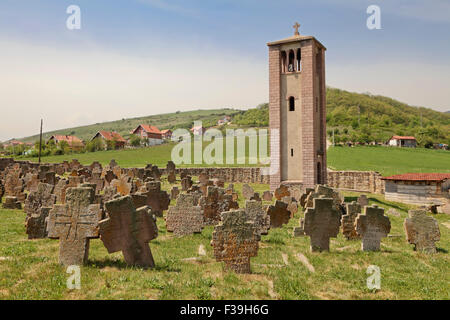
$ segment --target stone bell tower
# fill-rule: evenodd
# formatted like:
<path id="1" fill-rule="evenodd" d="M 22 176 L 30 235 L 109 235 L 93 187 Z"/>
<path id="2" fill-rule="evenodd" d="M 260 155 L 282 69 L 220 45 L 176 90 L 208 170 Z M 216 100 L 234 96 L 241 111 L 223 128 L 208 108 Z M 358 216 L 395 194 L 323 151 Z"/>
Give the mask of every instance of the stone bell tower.
<path id="1" fill-rule="evenodd" d="M 294 36 L 284 39 L 268 43 L 269 51 L 269 110 L 271 137 L 271 165 L 270 186 L 273 191 L 280 183 L 288 185 L 302 185 L 306 187 L 312 187 L 316 184 L 326 184 L 327 177 L 326 146 L 326 96 L 325 73 L 325 47 L 313 37 L 300 35 L 298 31 L 300 26 L 297 22 L 294 26 L 295 32 Z M 274 169 L 277 165 L 279 170 Z"/>

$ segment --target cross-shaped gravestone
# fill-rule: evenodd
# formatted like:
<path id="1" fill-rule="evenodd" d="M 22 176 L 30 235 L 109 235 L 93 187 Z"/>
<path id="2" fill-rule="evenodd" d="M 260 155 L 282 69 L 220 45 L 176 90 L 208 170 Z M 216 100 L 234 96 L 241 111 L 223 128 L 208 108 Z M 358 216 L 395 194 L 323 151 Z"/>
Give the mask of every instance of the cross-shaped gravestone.
<path id="1" fill-rule="evenodd" d="M 337 211 L 333 204 L 333 199 L 329 198 L 315 198 L 313 201 L 313 207 L 306 209 L 304 221 L 304 233 L 311 238 L 311 251 L 329 251 L 329 246 L 330 238 L 338 236 L 340 224 L 340 212 Z"/>
<path id="2" fill-rule="evenodd" d="M 280 228 L 283 224 L 287 224 L 289 221 L 291 217 L 291 213 L 288 209 L 288 204 L 278 200 L 276 200 L 275 205 L 270 205 L 267 209 L 267 213 L 270 217 L 270 222 L 271 228 Z"/>
<path id="3" fill-rule="evenodd" d="M 20 178 L 20 168 L 14 168 L 9 170 L 8 174 L 6 176 L 4 185 L 5 191 L 6 196 L 9 196 L 16 197 L 19 202 L 23 202 L 26 198 L 26 194 L 24 192 L 24 183 L 22 178 Z"/>
<path id="4" fill-rule="evenodd" d="M 183 191 L 188 191 L 192 186 L 193 182 L 191 177 L 189 176 L 187 176 L 181 179 L 182 192 Z"/>
<path id="5" fill-rule="evenodd" d="M 127 175 L 124 175 L 120 177 L 116 179 L 115 179 L 111 182 L 111 186 L 115 187 L 119 193 L 123 196 L 129 195 L 131 191 L 132 187 L 131 178 L 126 176 Z"/>
<path id="6" fill-rule="evenodd" d="M 198 204 L 198 199 L 195 194 L 180 194 L 177 200 L 176 206 L 171 206 L 168 211 L 166 219 L 166 223 L 167 231 L 173 232 L 175 236 L 180 237 L 178 236 L 190 235 L 194 233 L 201 233 L 203 226 L 203 219 L 204 221 L 203 213 L 201 208 Z"/>
<path id="7" fill-rule="evenodd" d="M 355 221 L 356 229 L 357 233 L 362 236 L 362 251 L 379 251 L 380 249 L 381 238 L 385 237 L 389 234 L 391 227 L 390 221 L 388 217 L 384 215 L 384 209 L 374 205 L 372 206 L 366 206 L 364 211 L 365 215 L 359 214 Z"/>
<path id="8" fill-rule="evenodd" d="M 109 253 L 122 251 L 127 264 L 142 267 L 153 267 L 155 266 L 152 254 L 148 243 L 157 237 L 158 231 L 154 217 L 149 207 L 142 207 L 137 210 L 136 209 L 131 196 L 127 196 L 109 201 L 105 205 L 109 217 L 99 222 L 99 229 L 100 237 Z"/>
<path id="9" fill-rule="evenodd" d="M 281 185 L 276 189 L 275 190 L 274 195 L 277 200 L 282 200 L 283 197 L 290 196 L 290 192 L 289 188 L 285 185 Z"/>
<path id="10" fill-rule="evenodd" d="M 436 253 L 436 249 L 435 242 L 440 241 L 440 232 L 438 223 L 436 219 L 426 215 L 426 210 L 409 210 L 409 218 L 406 218 L 404 222 L 404 227 L 406 235 L 406 238 L 408 242 L 415 245 L 415 250 L 427 253 Z"/>
<path id="11" fill-rule="evenodd" d="M 31 192 L 28 196 L 25 202 L 24 210 L 27 215 L 25 224 L 26 228 L 26 232 L 28 235 L 28 239 L 38 239 L 47 237 L 46 219 L 50 210 L 56 202 L 56 196 L 52 194 L 54 186 L 50 184 L 39 183 L 35 191 Z"/>
<path id="12" fill-rule="evenodd" d="M 250 220 L 254 221 L 261 235 L 267 235 L 269 231 L 270 227 L 270 217 L 264 209 L 263 209 L 261 201 L 253 200 L 246 200 L 246 206 L 245 211 L 248 216 Z"/>
<path id="13" fill-rule="evenodd" d="M 170 203 L 170 199 L 169 194 L 165 191 L 161 190 L 161 184 L 158 180 L 153 182 L 149 182 L 145 184 L 147 192 L 142 193 L 147 196 L 147 205 L 151 207 L 152 213 L 158 217 L 163 217 L 163 211 L 168 209 Z"/>
<path id="14" fill-rule="evenodd" d="M 89 252 L 89 239 L 98 237 L 98 223 L 101 218 L 101 212 L 100 205 L 96 204 L 92 204 L 94 200 L 94 190 L 91 188 L 68 188 L 66 195 L 66 204 L 62 205 L 55 205 L 49 214 L 47 227 L 49 238 L 60 239 L 60 246 L 59 259 L 60 263 L 67 266 L 74 265 L 81 265 L 87 261 Z"/>
<path id="15" fill-rule="evenodd" d="M 222 212 L 222 222 L 214 228 L 211 244 L 214 249 L 214 254 L 217 261 L 223 261 L 225 270 L 231 270 L 237 273 L 250 273 L 250 258 L 257 255 L 260 238 L 260 233 L 254 221 L 251 221 L 246 213 L 243 209 Z"/>
<path id="16" fill-rule="evenodd" d="M 357 202 L 353 201 L 354 202 L 348 203 L 346 205 L 346 214 L 342 216 L 341 221 L 343 235 L 349 240 L 356 239 L 360 239 L 360 235 L 356 232 L 355 224 L 354 223 L 356 219 L 357 215 L 361 213 L 361 207 Z"/>

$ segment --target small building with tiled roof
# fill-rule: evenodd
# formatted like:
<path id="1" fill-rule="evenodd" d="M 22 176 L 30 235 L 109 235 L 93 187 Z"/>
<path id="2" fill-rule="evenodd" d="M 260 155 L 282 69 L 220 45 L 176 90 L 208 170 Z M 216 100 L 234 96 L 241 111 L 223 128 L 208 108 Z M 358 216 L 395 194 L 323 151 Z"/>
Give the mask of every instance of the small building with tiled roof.
<path id="1" fill-rule="evenodd" d="M 147 146 L 158 145 L 163 143 L 163 138 L 162 133 L 157 127 L 150 125 L 141 124 L 131 132 L 131 134 L 139 136 L 144 140 Z"/>
<path id="2" fill-rule="evenodd" d="M 443 204 L 450 201 L 450 173 L 408 173 L 404 174 L 400 174 L 381 178 L 385 181 L 385 200 L 396 201 L 404 203 L 421 205 L 434 204 Z"/>
<path id="3" fill-rule="evenodd" d="M 64 141 L 65 141 L 72 150 L 79 150 L 83 149 L 84 145 L 83 141 L 77 137 L 76 136 L 62 135 L 53 135 L 48 139 L 47 143 L 51 141 L 54 141 L 56 145 Z"/>
<path id="4" fill-rule="evenodd" d="M 91 140 L 91 141 L 97 139 L 101 139 L 105 142 L 105 146 L 108 141 L 114 141 L 116 149 L 120 149 L 124 148 L 127 142 L 120 134 L 116 132 L 104 131 L 98 131 Z"/>
<path id="5" fill-rule="evenodd" d="M 163 139 L 170 140 L 172 136 L 172 132 L 173 133 L 170 129 L 164 129 L 166 130 L 162 130 L 161 133 L 162 133 L 162 137 Z"/>
<path id="6" fill-rule="evenodd" d="M 411 136 L 400 136 L 394 135 L 389 139 L 387 143 L 389 146 L 400 147 L 411 147 L 415 148 L 417 145 L 417 141 L 415 137 Z"/>

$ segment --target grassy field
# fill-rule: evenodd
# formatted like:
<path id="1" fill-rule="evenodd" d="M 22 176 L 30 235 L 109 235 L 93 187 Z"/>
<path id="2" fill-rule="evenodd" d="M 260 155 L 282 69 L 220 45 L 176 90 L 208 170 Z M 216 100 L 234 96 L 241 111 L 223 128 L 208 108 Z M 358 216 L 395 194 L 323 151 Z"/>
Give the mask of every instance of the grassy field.
<path id="1" fill-rule="evenodd" d="M 328 151 L 328 168 L 335 170 L 377 171 L 386 176 L 411 172 L 420 172 L 424 173 L 433 172 L 450 172 L 450 151 L 418 148 L 400 148 L 378 147 L 331 147 Z"/>
<path id="2" fill-rule="evenodd" d="M 268 236 L 262 236 L 258 256 L 251 259 L 252 275 L 242 275 L 222 272 L 222 264 L 215 261 L 210 243 L 213 227 L 206 227 L 201 234 L 178 238 L 167 232 L 163 218 L 158 218 L 159 237 L 150 243 L 157 268 L 146 270 L 125 266 L 121 252 L 109 255 L 100 240 L 92 240 L 88 264 L 81 269 L 81 290 L 70 290 L 66 288 L 66 269 L 58 264 L 58 253 L 59 241 L 46 239 L 38 240 L 27 240 L 23 223 L 26 215 L 20 210 L 0 210 L 0 299 L 449 299 L 450 261 L 448 252 L 450 245 L 449 216 L 437 215 L 441 231 L 441 241 L 437 243 L 438 254 L 428 255 L 415 252 L 405 239 L 402 223 L 409 206 L 385 201 L 382 196 L 369 195 L 370 202 L 386 208 L 393 207 L 401 212 L 402 217 L 391 217 L 393 237 L 383 238 L 381 252 L 361 252 L 361 241 L 347 241 L 341 234 L 330 242 L 330 253 L 311 253 L 309 249 L 309 238 L 292 238 L 292 228 L 298 225 L 301 211 L 284 228 L 270 230 Z M 366 270 L 369 265 L 378 265 L 381 269 L 381 290 L 375 291 L 366 288 Z M 314 268 L 314 273 L 296 258 L 299 253 L 304 254 Z M 253 185 L 256 191 L 268 190 L 268 185 Z M 206 250 L 206 256 L 199 256 L 198 249 L 201 244 Z M 355 199 L 358 194 L 346 193 L 347 200 Z M 235 184 L 236 189 L 241 190 L 241 184 Z M 164 182 L 164 188 L 168 189 L 168 185 Z"/>
<path id="3" fill-rule="evenodd" d="M 425 149 L 392 148 L 382 147 L 330 147 L 328 151 L 328 165 L 330 169 L 339 170 L 376 171 L 380 172 L 383 176 L 411 172 L 450 172 L 450 151 Z M 121 167 L 142 167 L 150 163 L 164 168 L 171 157 L 171 150 L 175 144 L 164 144 L 164 145 L 147 148 L 112 151 L 45 157 L 41 161 L 46 162 L 55 163 L 76 158 L 83 164 L 88 165 L 94 161 L 98 161 L 104 165 L 109 163 L 111 159 L 115 159 Z M 208 165 L 202 164 L 180 165 L 180 167 L 211 166 L 256 166 L 248 164 L 248 158 L 246 158 L 246 164 L 222 165 Z M 37 161 L 37 158 L 18 158 L 26 160 Z M 203 143 L 205 147 L 209 143 Z M 248 156 L 248 145 L 246 152 Z M 234 153 L 236 158 L 237 152 Z"/>

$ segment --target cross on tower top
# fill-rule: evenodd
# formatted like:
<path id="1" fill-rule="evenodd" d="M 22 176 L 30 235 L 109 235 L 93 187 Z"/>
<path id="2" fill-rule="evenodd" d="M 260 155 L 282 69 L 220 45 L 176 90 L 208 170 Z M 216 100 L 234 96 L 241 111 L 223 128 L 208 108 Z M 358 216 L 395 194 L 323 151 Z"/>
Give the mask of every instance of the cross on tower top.
<path id="1" fill-rule="evenodd" d="M 297 21 L 293 27 L 295 29 L 295 33 L 293 33 L 297 36 L 301 34 L 299 32 L 298 29 L 299 29 L 301 25 L 300 25 Z"/>

